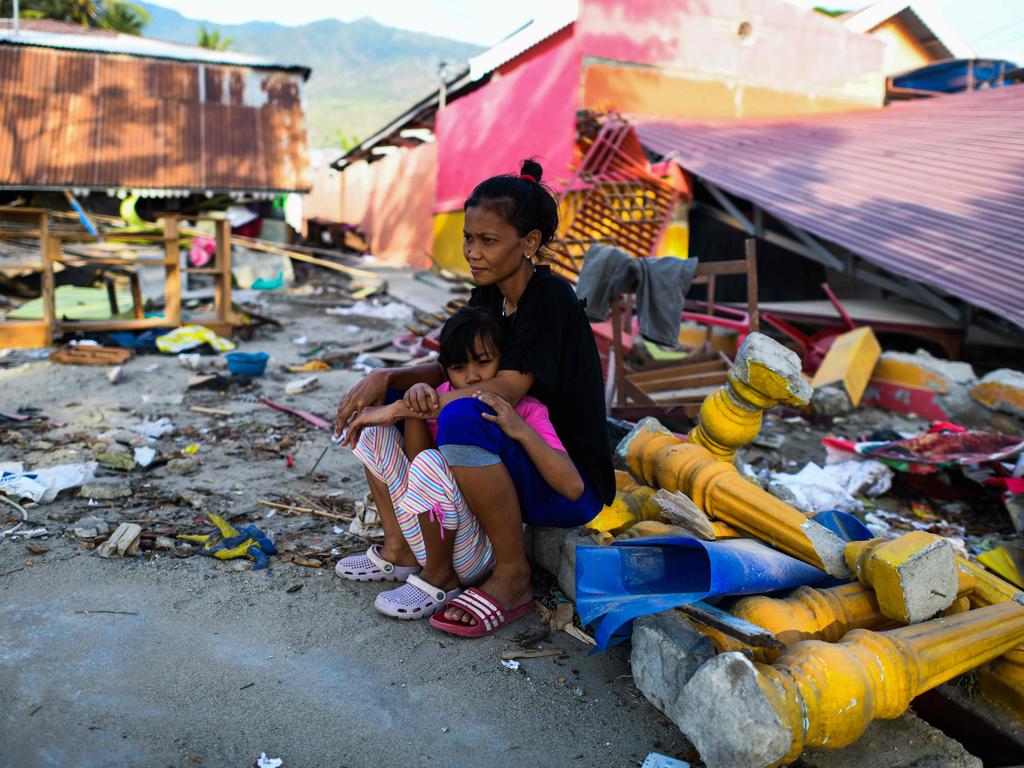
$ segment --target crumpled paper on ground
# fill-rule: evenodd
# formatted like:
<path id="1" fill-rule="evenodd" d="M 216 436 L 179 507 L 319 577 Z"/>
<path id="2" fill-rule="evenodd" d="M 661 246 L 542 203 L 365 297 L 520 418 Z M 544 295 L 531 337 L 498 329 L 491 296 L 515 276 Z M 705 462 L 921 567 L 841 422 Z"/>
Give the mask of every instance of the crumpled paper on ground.
<path id="1" fill-rule="evenodd" d="M 24 472 L 0 471 L 0 492 L 14 498 L 28 498 L 38 503 L 51 503 L 61 491 L 79 486 L 94 479 L 98 462 L 91 461 L 81 463 L 67 464 Z"/>
<path id="2" fill-rule="evenodd" d="M 806 514 L 810 514 L 833 509 L 849 512 L 861 512 L 864 506 L 856 499 L 855 495 L 863 495 L 874 498 L 885 493 L 891 488 L 893 471 L 881 462 L 870 460 L 863 461 L 853 460 L 831 464 L 821 467 L 812 462 L 795 474 L 773 473 L 767 490 Z"/>

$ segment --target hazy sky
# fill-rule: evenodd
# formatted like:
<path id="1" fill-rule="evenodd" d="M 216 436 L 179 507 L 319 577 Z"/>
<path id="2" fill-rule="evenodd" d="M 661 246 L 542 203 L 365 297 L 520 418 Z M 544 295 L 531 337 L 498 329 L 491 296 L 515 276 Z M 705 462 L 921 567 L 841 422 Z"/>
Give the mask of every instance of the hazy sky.
<path id="1" fill-rule="evenodd" d="M 290 0 L 286 3 L 276 0 L 154 0 L 160 5 L 174 9 L 189 17 L 224 24 L 260 20 L 289 25 L 299 25 L 329 17 L 350 21 L 367 16 L 387 25 L 485 45 L 493 44 L 551 5 L 554 0 L 515 0 L 509 3 L 489 0 Z M 979 56 L 1008 58 L 1024 65 L 1024 0 L 930 0 L 939 5 L 975 49 Z M 867 4 L 866 0 L 787 0 L 797 5 L 809 8 L 819 5 L 837 8 L 857 8 Z"/>

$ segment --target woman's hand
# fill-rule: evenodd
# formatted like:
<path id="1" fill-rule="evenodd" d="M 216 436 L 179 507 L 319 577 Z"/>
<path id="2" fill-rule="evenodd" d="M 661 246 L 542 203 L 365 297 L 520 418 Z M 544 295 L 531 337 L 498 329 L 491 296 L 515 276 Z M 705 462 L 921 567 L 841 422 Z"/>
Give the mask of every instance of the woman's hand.
<path id="1" fill-rule="evenodd" d="M 439 409 L 439 399 L 436 389 L 425 383 L 417 383 L 410 387 L 404 394 L 403 401 L 412 413 L 421 418 L 434 417 Z"/>
<path id="2" fill-rule="evenodd" d="M 368 374 L 343 397 L 337 409 L 334 435 L 339 436 L 356 413 L 367 407 L 381 405 L 384 401 L 386 395 L 388 379 L 386 373 L 382 370 L 374 370 Z"/>
<path id="3" fill-rule="evenodd" d="M 495 415 L 485 413 L 481 414 L 484 419 L 498 425 L 506 435 L 516 441 L 520 441 L 526 437 L 530 428 L 509 402 L 497 394 L 482 391 L 476 393 L 474 397 L 489 406 L 495 411 Z"/>
<path id="4" fill-rule="evenodd" d="M 354 448 L 358 441 L 362 429 L 368 426 L 386 426 L 393 425 L 399 419 L 395 406 L 401 403 L 393 403 L 389 405 L 370 406 L 359 411 L 349 423 L 341 444 L 350 447 Z"/>

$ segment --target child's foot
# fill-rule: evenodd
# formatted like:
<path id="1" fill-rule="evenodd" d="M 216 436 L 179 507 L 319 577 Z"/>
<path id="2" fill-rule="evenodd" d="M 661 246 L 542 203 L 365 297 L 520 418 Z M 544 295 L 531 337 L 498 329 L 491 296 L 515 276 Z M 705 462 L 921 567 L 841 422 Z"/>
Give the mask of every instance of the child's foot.
<path id="1" fill-rule="evenodd" d="M 478 588 L 501 606 L 505 611 L 510 611 L 532 601 L 533 593 L 530 581 L 529 565 L 525 564 L 510 568 L 499 569 L 497 566 L 489 579 Z M 470 614 L 458 607 L 450 607 L 443 613 L 446 619 L 472 626 L 478 621 Z"/>
<path id="2" fill-rule="evenodd" d="M 404 584 L 397 588 L 377 594 L 374 605 L 379 612 L 397 619 L 412 620 L 430 617 L 443 608 L 462 591 L 457 582 L 453 588 L 447 589 L 414 575 L 410 575 Z"/>
<path id="3" fill-rule="evenodd" d="M 336 575 L 346 580 L 363 582 L 372 581 L 405 581 L 408 576 L 418 573 L 421 569 L 413 557 L 413 565 L 405 565 L 388 560 L 382 553 L 382 547 L 378 545 L 372 545 L 364 554 L 347 556 L 338 561 L 335 568 Z"/>

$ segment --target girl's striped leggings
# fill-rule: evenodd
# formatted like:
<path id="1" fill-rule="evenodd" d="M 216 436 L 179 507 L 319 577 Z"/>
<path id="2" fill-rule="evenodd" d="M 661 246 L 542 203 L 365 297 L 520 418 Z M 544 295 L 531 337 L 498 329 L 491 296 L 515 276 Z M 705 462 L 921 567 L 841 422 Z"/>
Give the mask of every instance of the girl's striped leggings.
<path id="1" fill-rule="evenodd" d="M 421 566 L 426 565 L 426 552 L 418 516 L 428 512 L 430 524 L 440 524 L 442 537 L 454 536 L 453 566 L 462 584 L 477 583 L 494 565 L 492 546 L 477 519 L 468 509 L 449 466 L 440 453 L 434 449 L 424 450 L 410 461 L 405 454 L 403 437 L 395 426 L 365 427 L 353 452 L 373 475 L 386 484 L 403 535 Z"/>

